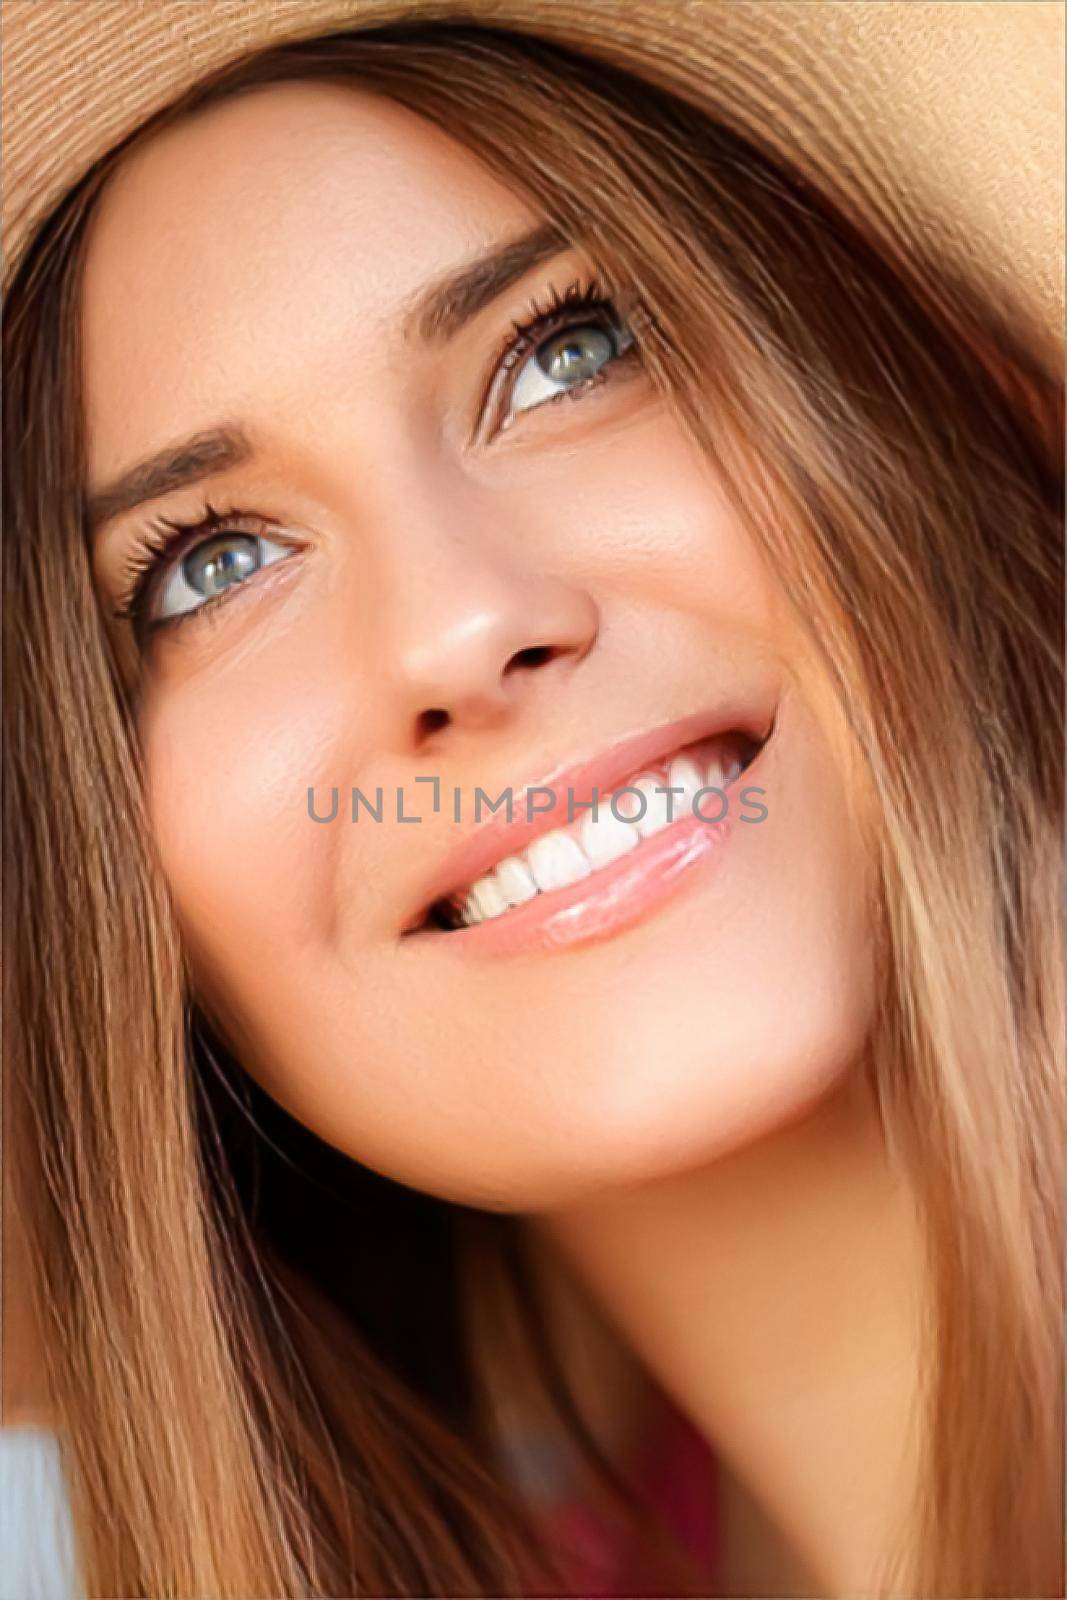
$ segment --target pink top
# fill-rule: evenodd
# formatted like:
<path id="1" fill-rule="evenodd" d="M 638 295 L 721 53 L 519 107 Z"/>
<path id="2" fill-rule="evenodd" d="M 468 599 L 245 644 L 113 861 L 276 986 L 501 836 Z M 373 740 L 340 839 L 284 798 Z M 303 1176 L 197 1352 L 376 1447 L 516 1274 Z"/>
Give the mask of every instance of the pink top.
<path id="1" fill-rule="evenodd" d="M 707 1571 L 711 1569 L 715 1547 L 714 1456 L 704 1439 L 675 1406 L 665 1401 L 655 1418 L 637 1464 L 637 1478 L 648 1500 L 687 1550 Z M 634 1595 L 650 1596 L 668 1592 L 657 1587 L 669 1581 L 651 1565 L 652 1557 L 642 1557 L 633 1537 L 619 1532 L 582 1499 L 558 1499 L 548 1507 L 545 1522 L 554 1553 L 573 1552 L 573 1559 L 568 1561 L 572 1592 L 586 1600 L 611 1600 Z"/>

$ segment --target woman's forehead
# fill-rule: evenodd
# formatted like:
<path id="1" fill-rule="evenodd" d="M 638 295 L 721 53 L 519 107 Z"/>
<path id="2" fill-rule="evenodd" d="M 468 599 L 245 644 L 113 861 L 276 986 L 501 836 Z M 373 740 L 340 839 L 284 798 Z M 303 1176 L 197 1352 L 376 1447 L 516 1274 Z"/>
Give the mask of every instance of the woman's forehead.
<path id="1" fill-rule="evenodd" d="M 418 193 L 428 202 L 443 178 L 463 205 L 461 190 L 497 189 L 497 182 L 462 144 L 412 109 L 361 87 L 319 82 L 287 82 L 260 86 L 211 105 L 152 135 L 122 159 L 97 208 L 97 220 L 117 212 L 127 230 L 141 213 L 144 227 L 168 214 L 178 223 L 192 223 L 212 202 L 260 210 L 265 225 L 284 219 L 303 198 L 308 211 L 340 210 L 343 215 L 363 218 L 384 199 L 379 185 L 388 184 L 398 197 Z"/>
<path id="2" fill-rule="evenodd" d="M 283 380 L 297 360 L 326 373 L 339 360 L 347 373 L 388 346 L 397 331 L 403 307 L 428 281 L 536 220 L 530 205 L 496 178 L 468 149 L 419 115 L 378 95 L 337 85 L 292 83 L 270 86 L 206 110 L 146 142 L 116 173 L 90 225 L 83 289 L 83 372 L 93 478 L 114 472 L 128 456 L 189 425 L 193 413 L 210 397 L 214 411 L 231 387 L 233 404 L 248 387 Z"/>

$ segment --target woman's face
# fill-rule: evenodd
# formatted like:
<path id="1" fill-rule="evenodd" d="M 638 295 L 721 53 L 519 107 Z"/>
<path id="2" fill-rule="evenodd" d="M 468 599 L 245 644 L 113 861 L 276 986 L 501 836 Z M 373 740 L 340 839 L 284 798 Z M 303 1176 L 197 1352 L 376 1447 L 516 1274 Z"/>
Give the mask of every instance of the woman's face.
<path id="1" fill-rule="evenodd" d="M 627 348 L 626 323 L 574 306 L 507 355 L 513 324 L 591 280 L 592 262 L 574 249 L 512 254 L 512 274 L 478 274 L 425 317 L 421 297 L 546 220 L 438 129 L 384 99 L 334 86 L 292 84 L 255 91 L 156 137 L 119 170 L 92 221 L 84 289 L 84 368 L 91 494 L 100 516 L 93 567 L 108 610 L 120 606 L 149 521 L 198 522 L 209 506 L 236 516 L 171 548 L 145 592 L 140 718 L 152 829 L 203 1000 L 251 1072 L 289 1111 L 329 1142 L 397 1180 L 475 1205 L 536 1212 L 621 1184 L 671 1174 L 737 1147 L 812 1107 L 858 1059 L 871 1013 L 870 865 L 862 844 L 856 761 L 809 647 L 711 471 Z M 610 797 L 641 774 L 681 788 L 658 832 L 634 793 Z M 113 623 L 122 663 L 139 660 L 131 623 Z M 597 824 L 582 806 L 597 787 Z"/>

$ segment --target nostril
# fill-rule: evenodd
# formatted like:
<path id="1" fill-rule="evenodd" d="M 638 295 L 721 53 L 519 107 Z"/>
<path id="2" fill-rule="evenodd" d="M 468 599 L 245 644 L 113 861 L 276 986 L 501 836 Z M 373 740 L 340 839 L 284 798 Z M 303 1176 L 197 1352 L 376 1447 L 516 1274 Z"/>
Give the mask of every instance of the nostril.
<path id="1" fill-rule="evenodd" d="M 540 666 L 552 659 L 557 652 L 552 646 L 545 645 L 528 647 L 516 652 L 508 662 L 505 668 L 505 673 L 521 668 L 531 668 Z"/>
<path id="2" fill-rule="evenodd" d="M 423 739 L 438 731 L 448 723 L 450 719 L 449 714 L 445 709 L 432 708 L 420 713 L 418 720 L 418 736 Z"/>

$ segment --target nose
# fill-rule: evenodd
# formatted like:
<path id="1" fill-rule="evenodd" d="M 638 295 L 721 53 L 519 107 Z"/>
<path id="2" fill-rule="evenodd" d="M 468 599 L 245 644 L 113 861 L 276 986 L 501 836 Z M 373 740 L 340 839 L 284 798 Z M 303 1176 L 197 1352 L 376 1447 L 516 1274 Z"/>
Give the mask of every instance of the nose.
<path id="1" fill-rule="evenodd" d="M 453 725 L 457 730 L 494 727 L 507 721 L 548 674 L 576 664 L 591 650 L 599 628 L 599 611 L 588 589 L 562 575 L 515 568 L 496 540 L 478 543 L 448 541 L 447 551 L 422 548 L 423 563 L 409 544 L 409 562 L 386 629 L 394 714 L 412 748 L 417 748 L 431 735 Z"/>

